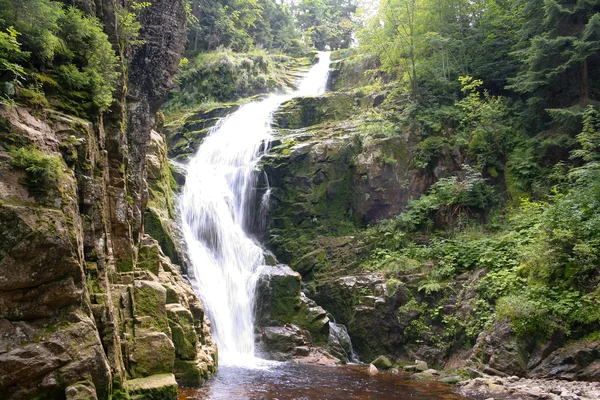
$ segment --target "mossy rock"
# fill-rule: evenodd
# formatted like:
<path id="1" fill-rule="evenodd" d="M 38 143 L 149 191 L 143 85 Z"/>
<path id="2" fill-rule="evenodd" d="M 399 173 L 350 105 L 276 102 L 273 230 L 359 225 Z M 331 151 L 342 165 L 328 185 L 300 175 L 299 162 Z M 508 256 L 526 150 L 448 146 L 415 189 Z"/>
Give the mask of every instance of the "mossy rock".
<path id="1" fill-rule="evenodd" d="M 162 332 L 149 331 L 144 329 L 136 329 L 132 353 L 129 356 L 129 372 L 132 377 L 144 377 L 156 374 L 169 373 L 173 371 L 175 358 L 175 349 L 173 344 L 168 336 Z"/>
<path id="2" fill-rule="evenodd" d="M 164 333 L 169 334 L 169 328 L 167 319 L 166 304 L 167 295 L 166 290 L 160 283 L 152 281 L 136 280 L 132 288 L 133 306 L 133 310 L 136 320 L 140 322 L 143 327 L 148 329 L 152 328 Z"/>
<path id="3" fill-rule="evenodd" d="M 196 361 L 192 360 L 185 360 L 175 359 L 175 377 L 178 383 L 185 386 L 197 387 L 203 384 L 205 379 L 208 375 L 208 371 L 205 365 L 200 364 Z"/>
<path id="4" fill-rule="evenodd" d="M 173 374 L 158 374 L 146 377 L 130 380 L 127 383 L 132 400 L 177 400 L 177 383 Z"/>
<path id="5" fill-rule="evenodd" d="M 137 268 L 143 269 L 149 271 L 158 276 L 158 274 L 160 267 L 160 252 L 158 246 L 143 246 L 139 247 L 138 256 Z"/>
<path id="6" fill-rule="evenodd" d="M 257 287 L 257 302 L 256 306 L 257 314 L 257 318 L 261 324 L 265 325 L 272 322 L 285 324 L 290 323 L 294 320 L 295 315 L 301 304 L 300 294 L 301 282 L 301 278 L 299 274 L 291 270 L 288 266 L 282 265 L 279 265 L 266 268 L 259 279 Z"/>
<path id="7" fill-rule="evenodd" d="M 384 370 L 392 368 L 393 364 L 391 362 L 387 357 L 383 356 L 380 356 L 370 363 L 372 364 L 379 369 L 384 369 Z"/>
<path id="8" fill-rule="evenodd" d="M 319 124 L 325 121 L 336 120 L 342 120 L 351 117 L 355 111 L 355 107 L 357 102 L 353 95 L 345 93 L 332 93 L 323 96 L 307 97 L 296 97 L 284 103 L 274 114 L 274 123 L 278 128 L 293 129 L 304 128 Z"/>
<path id="9" fill-rule="evenodd" d="M 167 309 L 168 319 L 172 334 L 172 340 L 175 347 L 176 356 L 183 360 L 194 360 L 196 357 L 196 345 L 198 342 L 198 336 L 195 330 L 194 323 L 194 318 L 189 310 L 178 304 L 168 304 Z"/>
<path id="10" fill-rule="evenodd" d="M 156 240 L 157 240 L 164 254 L 169 257 L 174 264 L 181 265 L 182 261 L 172 236 L 171 230 L 168 225 L 170 221 L 163 221 L 155 210 L 148 208 L 144 214 L 144 232 Z"/>

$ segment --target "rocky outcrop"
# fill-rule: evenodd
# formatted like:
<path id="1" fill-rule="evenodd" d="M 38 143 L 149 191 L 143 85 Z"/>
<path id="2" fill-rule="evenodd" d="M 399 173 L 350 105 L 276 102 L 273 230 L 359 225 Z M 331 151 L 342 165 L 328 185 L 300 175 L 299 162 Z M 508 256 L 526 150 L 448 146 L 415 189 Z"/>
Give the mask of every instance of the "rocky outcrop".
<path id="1" fill-rule="evenodd" d="M 187 270 L 187 265 L 185 251 L 182 245 L 183 241 L 176 222 L 176 212 L 175 195 L 180 187 L 174 176 L 176 167 L 170 163 L 167 154 L 167 149 L 164 136 L 152 129 L 146 160 L 147 184 L 149 197 L 146 209 L 144 213 L 144 231 L 158 241 L 162 250 L 170 259 L 174 263 Z"/>
<path id="2" fill-rule="evenodd" d="M 155 118 L 177 67 L 185 41 L 185 9 L 182 1 L 157 1 L 136 11 L 141 27 L 136 45 L 123 40 L 117 24 L 120 3 L 82 0 L 74 3 L 80 8 L 99 17 L 120 58 L 121 83 L 114 93 L 115 103 L 92 123 L 48 110 L 32 112 L 18 107 L 0 109 L 0 308 L 0 392 L 8 399 L 112 399 L 175 398 L 177 393 L 176 380 L 189 385 L 198 385 L 216 368 L 216 350 L 201 303 L 170 259 L 165 256 L 161 246 L 176 263 L 181 261 L 166 220 L 173 215 L 171 175 L 166 160 L 166 150 L 158 134 L 151 136 L 152 127 L 160 127 Z M 147 220 L 152 232 L 158 236 L 160 244 L 143 232 L 143 216 L 148 199 L 147 177 L 150 181 L 151 205 Z"/>
<path id="3" fill-rule="evenodd" d="M 199 300 L 154 239 L 141 235 L 139 245 L 129 250 L 135 256 L 128 269 L 120 265 L 113 249 L 116 232 L 112 226 L 128 220 L 129 201 L 125 197 L 121 203 L 112 203 L 109 159 L 104 148 L 106 136 L 101 126 L 51 111 L 45 111 L 34 116 L 27 110 L 0 108 L 0 117 L 3 121 L 0 139 L 0 222 L 2 229 L 0 260 L 0 391 L 11 399 L 47 398 L 128 398 L 131 394 L 143 398 L 158 390 L 156 382 L 199 384 L 215 369 L 217 358 L 208 323 Z M 145 379 L 145 384 L 138 385 L 137 379 Z M 164 389 L 174 397 L 176 391 Z M 154 380 L 155 374 L 166 377 Z"/>
<path id="4" fill-rule="evenodd" d="M 264 266 L 259 279 L 256 290 L 255 317 L 259 333 L 259 348 L 266 358 L 282 361 L 293 359 L 297 362 L 325 364 L 329 365 L 348 361 L 344 353 L 329 345 L 333 340 L 330 330 L 330 321 L 325 310 L 310 299 L 301 291 L 301 276 L 286 265 L 279 264 L 274 266 Z M 338 356 L 339 360 L 330 354 L 329 349 Z"/>
<path id="5" fill-rule="evenodd" d="M 285 103 L 274 115 L 276 134 L 271 151 L 262 159 L 262 166 L 271 189 L 270 220 L 266 241 L 279 258 L 308 279 L 316 272 L 330 265 L 348 267 L 356 263 L 362 244 L 353 242 L 352 235 L 369 224 L 391 218 L 404 210 L 409 200 L 420 197 L 435 181 L 460 168 L 454 157 L 440 157 L 431 168 L 418 168 L 411 163 L 415 155 L 414 139 L 409 129 L 397 129 L 393 132 L 382 132 L 386 125 L 369 114 L 375 104 L 363 101 L 367 96 L 361 93 L 331 93 L 323 96 L 295 98 Z"/>
<path id="6" fill-rule="evenodd" d="M 240 105 L 235 103 L 224 103 L 208 110 L 202 109 L 190 113 L 182 117 L 178 120 L 172 121 L 165 125 L 164 131 L 168 145 L 168 156 L 176 160 L 185 161 L 195 153 L 203 140 L 208 134 L 210 129 L 222 118 L 238 109 Z"/>
<path id="7" fill-rule="evenodd" d="M 127 176 L 129 187 L 129 195 L 133 198 L 132 211 L 132 226 L 134 239 L 137 238 L 143 223 L 143 215 L 148 198 L 146 183 L 146 156 L 151 130 L 156 124 L 156 114 L 163 103 L 184 50 L 186 35 L 186 11 L 183 1 L 155 0 L 138 12 L 138 18 L 140 25 L 139 40 L 143 41 L 143 45 L 133 47 L 128 61 L 127 104 L 127 136 L 129 147 Z"/>

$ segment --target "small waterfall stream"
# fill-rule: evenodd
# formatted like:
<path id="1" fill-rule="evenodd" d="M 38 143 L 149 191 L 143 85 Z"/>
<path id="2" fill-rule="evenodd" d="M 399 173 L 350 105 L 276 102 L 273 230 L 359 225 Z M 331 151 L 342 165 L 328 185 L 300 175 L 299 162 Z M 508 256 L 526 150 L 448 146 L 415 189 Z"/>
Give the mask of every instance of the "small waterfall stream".
<path id="1" fill-rule="evenodd" d="M 187 177 L 180 204 L 183 232 L 191 263 L 194 289 L 201 297 L 212 326 L 212 332 L 218 346 L 220 364 L 240 365 L 251 363 L 254 356 L 254 332 L 253 309 L 255 287 L 264 259 L 261 247 L 248 235 L 249 225 L 254 219 L 250 205 L 254 202 L 258 163 L 272 137 L 271 123 L 272 113 L 284 102 L 294 97 L 323 94 L 325 90 L 331 54 L 322 51 L 317 64 L 313 66 L 302 80 L 297 91 L 284 95 L 273 95 L 261 101 L 247 104 L 221 121 L 211 130 L 187 168 Z"/>

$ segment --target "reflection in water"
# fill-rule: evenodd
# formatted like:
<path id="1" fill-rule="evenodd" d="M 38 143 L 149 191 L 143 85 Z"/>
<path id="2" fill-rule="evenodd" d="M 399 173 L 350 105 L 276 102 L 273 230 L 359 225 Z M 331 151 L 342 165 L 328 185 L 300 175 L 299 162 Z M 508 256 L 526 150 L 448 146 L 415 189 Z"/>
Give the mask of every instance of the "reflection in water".
<path id="1" fill-rule="evenodd" d="M 450 387 L 436 382 L 404 380 L 401 374 L 381 373 L 373 376 L 367 375 L 365 366 L 354 365 L 334 367 L 280 363 L 271 368 L 267 365 L 251 369 L 229 366 L 221 367 L 215 378 L 207 382 L 204 387 L 197 389 L 182 388 L 179 392 L 179 400 L 195 400 L 199 399 L 222 400 L 293 400 L 334 400 L 351 399 L 364 400 L 368 399 L 387 400 L 459 400 L 465 398 L 450 392 Z"/>

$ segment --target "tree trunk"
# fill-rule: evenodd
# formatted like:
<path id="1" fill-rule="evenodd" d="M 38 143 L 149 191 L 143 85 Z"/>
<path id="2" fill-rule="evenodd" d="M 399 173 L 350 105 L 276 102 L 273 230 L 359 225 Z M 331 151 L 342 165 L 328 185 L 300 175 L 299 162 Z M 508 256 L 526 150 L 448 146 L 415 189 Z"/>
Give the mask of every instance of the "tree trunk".
<path id="1" fill-rule="evenodd" d="M 590 103 L 589 82 L 588 62 L 586 58 L 582 62 L 582 94 L 583 96 L 582 101 L 583 105 L 586 105 Z"/>

